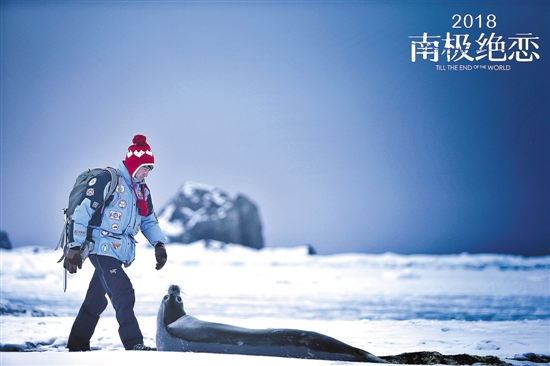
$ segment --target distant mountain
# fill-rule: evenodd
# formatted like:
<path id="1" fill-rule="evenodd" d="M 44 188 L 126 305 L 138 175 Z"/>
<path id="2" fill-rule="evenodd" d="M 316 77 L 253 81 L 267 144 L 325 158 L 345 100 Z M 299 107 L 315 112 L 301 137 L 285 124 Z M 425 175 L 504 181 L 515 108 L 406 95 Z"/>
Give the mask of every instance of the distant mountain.
<path id="1" fill-rule="evenodd" d="M 12 245 L 9 239 L 8 235 L 6 231 L 0 230 L 0 248 L 5 249 L 12 249 Z"/>
<path id="2" fill-rule="evenodd" d="M 160 225 L 170 242 L 190 243 L 201 240 L 213 240 L 225 243 L 239 244 L 256 249 L 264 248 L 264 241 L 262 233 L 262 225 L 257 206 L 244 195 L 239 194 L 235 199 L 231 199 L 227 193 L 213 186 L 192 182 L 185 182 L 174 196 L 159 212 L 158 218 Z"/>

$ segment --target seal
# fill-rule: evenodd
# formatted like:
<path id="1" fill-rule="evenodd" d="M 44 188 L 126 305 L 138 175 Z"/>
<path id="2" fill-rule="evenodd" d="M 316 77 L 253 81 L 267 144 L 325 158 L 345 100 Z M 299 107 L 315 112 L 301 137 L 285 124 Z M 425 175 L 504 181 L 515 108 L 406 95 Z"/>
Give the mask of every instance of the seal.
<path id="1" fill-rule="evenodd" d="M 388 362 L 366 351 L 351 346 L 338 340 L 322 334 L 310 331 L 293 329 L 250 329 L 225 324 L 203 321 L 186 314 L 180 294 L 180 287 L 172 284 L 162 300 L 157 318 L 156 346 L 158 351 L 199 352 L 229 354 L 258 355 L 294 358 L 377 363 L 388 363 Z"/>

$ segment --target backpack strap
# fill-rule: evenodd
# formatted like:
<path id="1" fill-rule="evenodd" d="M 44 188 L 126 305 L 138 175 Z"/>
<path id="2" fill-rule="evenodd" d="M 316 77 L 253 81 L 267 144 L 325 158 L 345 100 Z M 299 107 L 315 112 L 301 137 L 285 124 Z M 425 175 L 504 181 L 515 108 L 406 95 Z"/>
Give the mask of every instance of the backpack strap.
<path id="1" fill-rule="evenodd" d="M 110 183 L 109 188 L 107 194 L 103 197 L 102 201 L 98 204 L 95 210 L 94 216 L 99 212 L 99 215 L 103 213 L 104 208 L 110 204 L 112 200 L 111 196 L 113 195 L 116 189 L 119 184 L 119 176 L 115 168 L 108 167 L 103 170 L 103 172 L 106 171 L 110 174 Z"/>
<path id="2" fill-rule="evenodd" d="M 60 248 L 64 248 L 65 247 L 66 239 L 66 233 L 67 221 L 68 219 L 66 215 L 66 209 L 64 209 L 65 221 L 61 235 L 57 245 L 54 250 L 56 250 Z"/>
<path id="3" fill-rule="evenodd" d="M 87 234 L 85 241 L 85 244 L 89 243 L 93 243 L 92 236 L 94 227 L 98 227 L 101 225 L 103 212 L 105 207 L 111 203 L 113 199 L 113 195 L 119 183 L 119 176 L 117 172 L 114 168 L 108 167 L 103 170 L 108 171 L 111 177 L 109 189 L 106 195 L 103 200 L 95 210 L 88 223 Z"/>
<path id="4" fill-rule="evenodd" d="M 105 170 L 106 170 L 110 173 L 111 177 L 111 185 L 110 185 L 107 197 L 109 197 L 115 192 L 116 188 L 119 184 L 119 176 L 116 169 L 111 167 L 106 167 Z"/>

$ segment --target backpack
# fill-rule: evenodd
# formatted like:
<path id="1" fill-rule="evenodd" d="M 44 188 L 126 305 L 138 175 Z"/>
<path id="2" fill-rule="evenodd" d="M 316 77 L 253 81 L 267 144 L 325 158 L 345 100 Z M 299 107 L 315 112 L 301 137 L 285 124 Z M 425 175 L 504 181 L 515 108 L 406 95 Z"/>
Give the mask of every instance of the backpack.
<path id="1" fill-rule="evenodd" d="M 103 211 L 105 205 L 109 198 L 114 192 L 119 183 L 119 176 L 115 168 L 109 167 L 104 168 L 99 168 L 89 169 L 80 173 L 77 177 L 69 196 L 69 200 L 68 207 L 63 209 L 65 217 L 65 220 L 60 238 L 55 250 L 62 248 L 63 250 L 63 254 L 57 263 L 63 261 L 69 249 L 68 241 L 70 228 L 73 214 L 77 206 L 83 201 L 84 193 L 90 180 L 91 179 L 104 171 L 108 171 L 111 176 L 111 182 L 107 197 L 96 209 Z M 89 248 L 87 248 L 87 239 L 81 248 L 83 261 L 87 256 Z M 64 292 L 66 289 L 66 277 L 67 271 L 64 269 Z"/>

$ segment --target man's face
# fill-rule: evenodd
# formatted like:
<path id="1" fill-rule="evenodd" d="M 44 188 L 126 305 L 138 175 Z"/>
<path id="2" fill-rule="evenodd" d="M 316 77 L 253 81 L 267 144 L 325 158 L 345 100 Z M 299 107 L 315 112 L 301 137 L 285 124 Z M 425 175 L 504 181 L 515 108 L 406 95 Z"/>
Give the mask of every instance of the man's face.
<path id="1" fill-rule="evenodd" d="M 142 181 L 147 177 L 149 173 L 152 170 L 152 166 L 150 165 L 146 165 L 139 168 L 134 175 L 136 179 L 141 182 Z"/>

